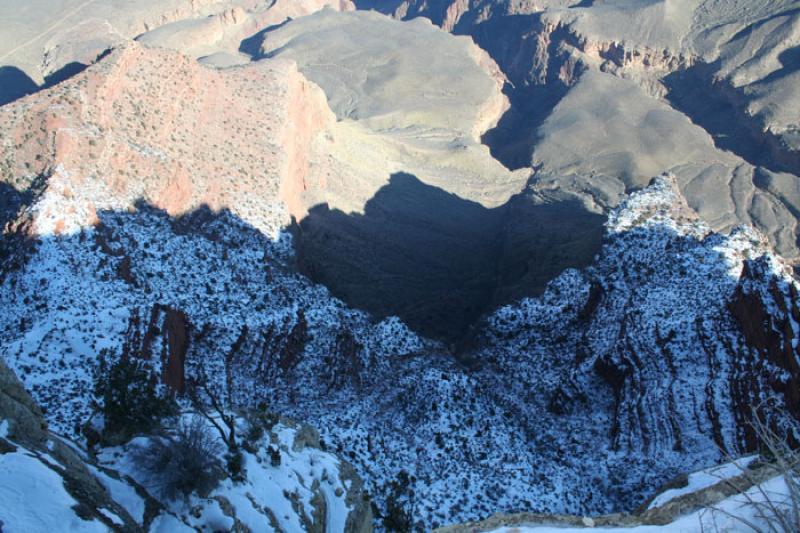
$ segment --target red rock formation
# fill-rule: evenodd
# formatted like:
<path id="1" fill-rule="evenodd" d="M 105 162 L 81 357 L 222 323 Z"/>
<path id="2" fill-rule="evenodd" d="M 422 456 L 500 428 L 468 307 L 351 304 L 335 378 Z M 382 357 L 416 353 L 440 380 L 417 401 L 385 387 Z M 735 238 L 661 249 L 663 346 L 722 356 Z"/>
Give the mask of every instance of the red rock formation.
<path id="1" fill-rule="evenodd" d="M 153 359 L 153 347 L 157 340 L 161 347 L 160 361 L 162 382 L 177 394 L 183 394 L 185 390 L 185 361 L 189 346 L 189 337 L 190 325 L 184 312 L 170 307 L 157 304 L 151 308 L 146 326 L 142 318 L 141 310 L 136 310 L 131 316 L 122 349 L 122 357 L 136 357 L 157 364 Z"/>
<path id="2" fill-rule="evenodd" d="M 789 412 L 796 418 L 800 419 L 800 345 L 797 341 L 800 333 L 800 312 L 797 286 L 769 274 L 763 259 L 745 262 L 739 284 L 729 305 L 729 309 L 739 325 L 748 344 L 758 355 L 757 360 L 767 361 L 773 365 L 772 371 L 766 373 L 767 377 L 765 390 L 761 391 L 763 395 L 775 394 L 782 397 Z M 767 291 L 759 290 L 759 287 L 770 287 Z M 759 390 L 758 385 L 749 388 Z M 743 410 L 749 406 L 740 406 Z"/>
<path id="3" fill-rule="evenodd" d="M 166 385 L 179 394 L 183 394 L 185 390 L 185 359 L 189 347 L 188 330 L 188 321 L 186 315 L 181 311 L 166 307 L 162 331 L 164 342 L 161 349 L 166 353 L 166 357 L 162 356 L 162 360 L 165 360 L 162 377 Z"/>
<path id="4" fill-rule="evenodd" d="M 308 325 L 306 320 L 304 311 L 301 309 L 297 311 L 296 318 L 281 348 L 278 361 L 278 365 L 284 372 L 288 372 L 298 364 L 303 354 L 308 337 Z"/>
<path id="5" fill-rule="evenodd" d="M 140 198 L 177 216 L 206 203 L 213 209 L 227 208 L 256 227 L 271 230 L 283 216 L 278 209 L 263 209 L 283 201 L 290 206 L 297 191 L 302 190 L 308 166 L 310 145 L 316 134 L 334 119 L 321 90 L 306 80 L 293 63 L 285 60 L 263 60 L 244 67 L 220 70 L 205 66 L 177 52 L 128 43 L 63 83 L 0 108 L 0 159 L 5 165 L 2 175 L 16 190 L 25 189 L 36 176 L 44 176 L 48 185 L 37 206 L 33 228 L 37 234 L 69 233 L 95 222 L 98 209 L 130 209 Z"/>

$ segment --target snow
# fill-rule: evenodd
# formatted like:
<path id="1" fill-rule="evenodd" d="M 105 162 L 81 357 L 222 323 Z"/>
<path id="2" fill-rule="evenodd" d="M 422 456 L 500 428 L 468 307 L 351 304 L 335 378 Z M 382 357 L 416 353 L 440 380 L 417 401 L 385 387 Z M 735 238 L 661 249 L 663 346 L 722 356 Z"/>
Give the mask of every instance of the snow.
<path id="1" fill-rule="evenodd" d="M 146 506 L 145 500 L 137 494 L 136 490 L 130 485 L 107 474 L 97 467 L 90 466 L 90 469 L 100 482 L 109 492 L 113 500 L 122 506 L 139 524 L 143 523 Z"/>
<path id="2" fill-rule="evenodd" d="M 744 473 L 746 469 L 758 456 L 749 456 L 718 466 L 703 470 L 693 473 L 688 476 L 688 484 L 684 487 L 667 490 L 659 494 L 649 505 L 648 509 L 659 507 L 682 495 L 692 493 L 716 484 Z"/>
<path id="3" fill-rule="evenodd" d="M 155 518 L 151 524 L 149 533 L 196 533 L 195 529 L 178 520 L 174 515 L 163 513 Z"/>
<path id="4" fill-rule="evenodd" d="M 737 287 L 745 259 L 764 257 L 764 273 L 753 284 L 766 295 L 769 276 L 785 276 L 755 233 L 742 229 L 729 236 L 713 234 L 686 209 L 669 178 L 662 178 L 624 203 L 610 216 L 605 244 L 591 268 L 564 271 L 541 296 L 499 309 L 476 326 L 475 368 L 466 368 L 440 344 L 420 337 L 394 316 L 378 320 L 345 304 L 292 270 L 288 234 L 275 242 L 226 212 L 183 229 L 163 212 L 144 207 L 134 212 L 99 212 L 103 225 L 72 235 L 42 239 L 25 266 L 5 279 L 0 291 L 0 354 L 46 410 L 49 425 L 66 436 L 92 416 L 92 375 L 101 351 L 119 357 L 124 345 L 138 351 L 153 316 L 157 332 L 151 346 L 151 362 L 157 372 L 165 345 L 161 310 L 168 306 L 186 313 L 191 336 L 186 361 L 186 374 L 194 375 L 202 368 L 223 391 L 228 371 L 233 380 L 232 402 L 246 409 L 265 401 L 269 409 L 317 427 L 328 450 L 352 463 L 379 510 L 385 508 L 389 486 L 405 471 L 415 496 L 415 515 L 427 528 L 484 517 L 495 512 L 534 509 L 551 513 L 598 514 L 636 507 L 674 476 L 722 461 L 713 427 L 728 449 L 735 449 L 737 434 L 731 391 L 742 355 L 749 353 L 726 304 Z M 336 495 L 338 468 L 308 451 L 292 452 L 288 429 L 277 428 L 284 464 L 275 470 L 262 452 L 244 457 L 256 476 L 241 486 L 271 503 L 281 527 L 298 527 L 297 506 L 308 513 L 312 496 L 309 484 L 318 479 L 323 496 Z M 246 523 L 263 523 L 264 516 L 236 486 L 223 487 Z M 603 361 L 624 376 L 619 400 L 596 368 Z M 342 499 L 328 501 L 339 527 L 345 513 Z M 123 280 L 117 272 L 124 257 L 129 259 L 133 282 Z M 601 294 L 595 310 L 582 316 L 597 288 Z M 109 465 L 139 479 L 115 458 Z M 241 335 L 239 351 L 228 359 Z M 323 477 L 335 480 L 329 491 Z"/>
<path id="5" fill-rule="evenodd" d="M 108 527 L 97 521 L 86 521 L 77 516 L 72 508 L 77 502 L 64 490 L 62 478 L 34 457 L 23 451 L 18 451 L 13 453 L 0 454 L 0 497 L 0 516 L 4 533 L 51 533 L 55 531 L 96 532 L 106 532 Z"/>
<path id="6" fill-rule="evenodd" d="M 199 515 L 192 514 L 189 518 L 190 523 L 202 531 L 214 532 L 219 531 L 232 531 L 235 521 L 224 513 L 218 501 L 213 499 L 209 499 L 202 502 L 201 511 Z"/>
<path id="7" fill-rule="evenodd" d="M 4 420 L 0 421 L 0 438 L 4 438 L 8 437 L 9 431 L 9 424 L 8 420 Z"/>
<path id="8" fill-rule="evenodd" d="M 339 477 L 339 462 L 333 455 L 308 447 L 296 452 L 292 448 L 297 429 L 280 424 L 271 432 L 276 435 L 281 452 L 281 464 L 277 467 L 272 466 L 264 444 L 255 455 L 244 451 L 247 481 L 241 484 L 226 481 L 211 494 L 224 496 L 234 505 L 241 521 L 255 532 L 264 526 L 265 519 L 263 511 L 256 508 L 254 503 L 269 509 L 283 531 L 301 531 L 305 529 L 293 502 L 300 501 L 305 516 L 312 517 L 314 513 L 312 484 L 317 481 L 325 501 L 327 516 L 327 532 L 332 533 L 345 532 L 345 523 L 349 510 L 344 501 L 345 490 Z M 336 488 L 341 489 L 340 495 L 336 496 Z"/>
<path id="9" fill-rule="evenodd" d="M 689 533 L 702 533 L 710 531 L 748 531 L 752 529 L 746 523 L 752 523 L 765 531 L 770 530 L 762 512 L 750 502 L 765 502 L 764 494 L 769 495 L 771 501 L 784 509 L 788 509 L 787 488 L 783 478 L 777 477 L 749 490 L 743 495 L 734 495 L 724 500 L 712 508 L 704 509 L 685 515 L 666 525 L 641 525 L 630 527 L 594 527 L 591 531 L 614 533 L 668 533 L 672 532 Z M 587 528 L 546 525 L 521 525 L 517 527 L 503 527 L 486 533 L 587 533 Z"/>
<path id="10" fill-rule="evenodd" d="M 110 520 L 116 525 L 124 525 L 124 521 L 118 516 L 110 510 L 103 508 L 97 510 L 104 516 Z"/>
<path id="11" fill-rule="evenodd" d="M 187 500 L 162 501 L 172 515 L 183 517 L 186 524 L 202 531 L 231 530 L 234 524 L 233 519 L 225 514 L 217 499 L 223 498 L 233 506 L 238 520 L 252 531 L 261 531 L 275 519 L 275 526 L 284 531 L 306 531 L 305 520 L 311 520 L 315 513 L 314 495 L 317 489 L 325 501 L 327 533 L 344 533 L 348 514 L 351 510 L 344 501 L 347 493 L 339 474 L 339 460 L 331 454 L 309 446 L 296 451 L 292 448 L 299 428 L 280 423 L 264 436 L 255 453 L 242 450 L 246 477 L 241 483 L 226 478 L 204 499 L 192 493 Z M 122 447 L 99 449 L 98 458 L 105 467 L 112 468 L 135 479 L 138 483 L 158 496 L 157 487 L 147 474 L 141 471 L 131 457 L 133 450 L 148 445 L 148 437 L 139 437 Z M 114 499 L 131 511 L 131 504 L 143 505 L 127 485 L 117 482 L 118 487 L 106 476 L 101 476 L 102 483 L 111 489 Z M 280 465 L 272 466 L 268 446 L 279 446 L 281 457 Z M 238 429 L 240 436 L 246 433 L 246 424 L 240 420 Z M 135 517 L 140 517 L 143 507 L 130 513 Z M 225 447 L 220 438 L 220 461 Z M 165 524 L 173 519 L 165 517 Z M 209 422 L 209 430 L 214 431 Z"/>

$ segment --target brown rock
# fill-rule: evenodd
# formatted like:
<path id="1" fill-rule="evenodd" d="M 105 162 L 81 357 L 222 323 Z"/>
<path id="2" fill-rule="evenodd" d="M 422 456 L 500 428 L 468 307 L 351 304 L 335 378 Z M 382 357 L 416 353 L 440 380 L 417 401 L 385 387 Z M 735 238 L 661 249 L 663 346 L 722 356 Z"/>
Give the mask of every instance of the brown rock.
<path id="1" fill-rule="evenodd" d="M 165 316 L 163 324 L 164 345 L 166 350 L 166 362 L 163 374 L 165 384 L 181 395 L 185 392 L 185 359 L 189 347 L 188 332 L 188 321 L 184 312 L 167 307 L 165 311 Z"/>
<path id="2" fill-rule="evenodd" d="M 798 315 L 798 299 L 796 286 L 769 273 L 761 258 L 753 261 L 746 261 L 737 287 L 728 308 L 740 327 L 747 343 L 757 355 L 756 360 L 765 360 L 784 372 L 779 373 L 773 372 L 761 373 L 765 382 L 755 382 L 744 385 L 743 389 L 751 391 L 752 397 L 738 395 L 740 417 L 746 420 L 752 415 L 749 410 L 756 400 L 776 393 L 782 398 L 789 413 L 796 418 L 800 418 L 800 360 L 796 341 L 800 332 L 794 330 L 796 322 L 794 317 Z M 766 292 L 759 291 L 758 286 L 769 286 Z M 749 373 L 753 377 L 759 374 Z"/>

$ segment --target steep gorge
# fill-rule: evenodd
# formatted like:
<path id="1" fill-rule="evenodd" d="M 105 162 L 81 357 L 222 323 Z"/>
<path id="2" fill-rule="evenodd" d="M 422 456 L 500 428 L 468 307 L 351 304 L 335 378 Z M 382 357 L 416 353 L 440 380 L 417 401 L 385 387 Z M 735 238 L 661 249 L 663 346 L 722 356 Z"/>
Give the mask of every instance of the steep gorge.
<path id="1" fill-rule="evenodd" d="M 418 502 L 408 511 L 417 530 L 513 510 L 591 514 L 632 510 L 671 477 L 753 448 L 747 410 L 768 393 L 778 398 L 764 416 L 790 440 L 798 436 L 775 412 L 798 414 L 798 289 L 785 261 L 796 259 L 797 176 L 753 164 L 720 146 L 715 138 L 669 103 L 672 75 L 687 72 L 697 57 L 666 42 L 674 35 L 656 24 L 660 2 L 622 12 L 633 21 L 624 39 L 602 24 L 621 15 L 613 3 L 552 2 L 371 2 L 401 18 L 436 8 L 435 22 L 456 33 L 470 33 L 489 53 L 420 19 L 403 22 L 365 11 L 349 12 L 349 2 L 282 3 L 166 24 L 112 51 L 80 74 L 0 108 L 3 250 L 16 250 L 0 269 L 0 353 L 45 407 L 53 428 L 67 435 L 93 415 L 92 374 L 98 355 L 142 358 L 179 397 L 193 377 L 208 374 L 241 410 L 262 403 L 321 428 L 324 445 L 352 461 L 384 518 L 398 499 Z M 650 44 L 636 32 L 653 28 Z M 274 16 L 276 26 L 253 28 Z"/>

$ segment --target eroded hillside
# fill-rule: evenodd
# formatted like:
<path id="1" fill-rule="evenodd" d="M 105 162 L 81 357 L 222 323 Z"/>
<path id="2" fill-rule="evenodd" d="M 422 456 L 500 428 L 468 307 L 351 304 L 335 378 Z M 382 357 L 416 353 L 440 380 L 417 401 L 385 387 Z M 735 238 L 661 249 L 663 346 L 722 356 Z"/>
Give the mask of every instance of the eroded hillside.
<path id="1" fill-rule="evenodd" d="M 800 418 L 799 299 L 796 279 L 798 197 L 795 2 L 701 1 L 280 1 L 270 2 L 104 3 L 65 4 L 45 17 L 22 11 L 13 29 L 23 42 L 0 50 L 5 85 L 0 110 L 0 355 L 38 402 L 55 437 L 42 433 L 27 457 L 46 470 L 42 441 L 73 438 L 81 454 L 104 425 L 98 421 L 98 374 L 101 361 L 138 361 L 183 409 L 197 409 L 197 383 L 220 391 L 245 432 L 245 414 L 268 408 L 319 428 L 322 438 L 307 451 L 294 445 L 299 425 L 261 434 L 244 457 L 260 480 L 229 475 L 211 497 L 192 491 L 194 511 L 167 503 L 140 516 L 99 492 L 97 498 L 127 527 L 153 529 L 160 519 L 191 526 L 316 531 L 323 522 L 335 531 L 369 528 L 361 478 L 381 529 L 422 530 L 512 511 L 585 515 L 632 511 L 671 478 L 752 450 L 758 445 L 748 425 L 752 406 L 787 442 L 800 442 L 790 418 Z M 148 484 L 126 458 L 180 430 L 174 425 L 162 436 L 143 433 L 75 461 L 112 470 L 131 486 Z M 119 525 L 98 506 L 85 516 L 68 516 L 88 528 Z M 281 483 L 282 499 L 258 500 Z M 62 499 L 68 510 L 76 495 L 68 490 Z M 356 477 L 336 456 L 353 463 Z"/>

